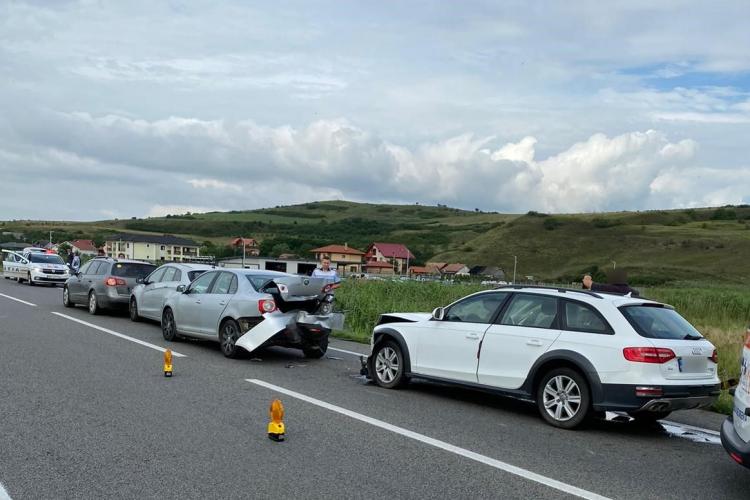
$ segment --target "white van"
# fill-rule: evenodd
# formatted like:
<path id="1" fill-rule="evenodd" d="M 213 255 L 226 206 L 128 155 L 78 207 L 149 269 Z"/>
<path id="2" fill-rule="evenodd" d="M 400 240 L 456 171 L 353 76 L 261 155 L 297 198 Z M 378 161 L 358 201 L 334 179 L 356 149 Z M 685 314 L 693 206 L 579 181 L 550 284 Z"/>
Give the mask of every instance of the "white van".
<path id="1" fill-rule="evenodd" d="M 747 329 L 741 362 L 741 372 L 738 386 L 735 388 L 733 412 L 722 425 L 721 432 L 721 440 L 725 449 L 736 462 L 750 469 L 750 328 Z"/>

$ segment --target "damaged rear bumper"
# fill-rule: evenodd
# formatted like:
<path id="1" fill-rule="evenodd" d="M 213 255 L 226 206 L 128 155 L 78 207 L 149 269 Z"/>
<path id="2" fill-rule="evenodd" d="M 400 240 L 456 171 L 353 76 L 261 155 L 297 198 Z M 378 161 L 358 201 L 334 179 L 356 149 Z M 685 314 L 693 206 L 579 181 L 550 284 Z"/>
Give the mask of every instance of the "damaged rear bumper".
<path id="1" fill-rule="evenodd" d="M 292 311 L 285 313 L 274 313 L 264 314 L 261 322 L 248 330 L 236 341 L 236 345 L 252 352 L 262 346 L 275 345 L 300 348 L 310 345 L 317 345 L 333 331 L 343 329 L 344 315 L 340 313 L 333 313 L 325 315 L 310 314 L 304 311 Z"/>

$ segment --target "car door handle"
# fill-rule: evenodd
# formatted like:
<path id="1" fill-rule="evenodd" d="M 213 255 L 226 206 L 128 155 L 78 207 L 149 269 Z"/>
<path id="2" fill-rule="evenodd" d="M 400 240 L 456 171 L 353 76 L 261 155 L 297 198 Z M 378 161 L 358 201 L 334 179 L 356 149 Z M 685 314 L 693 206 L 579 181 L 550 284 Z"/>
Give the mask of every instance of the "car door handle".
<path id="1" fill-rule="evenodd" d="M 479 339 L 479 335 L 475 333 L 470 333 L 466 335 L 466 339 L 477 340 Z"/>
<path id="2" fill-rule="evenodd" d="M 218 305 L 222 305 L 222 306 L 226 305 L 226 302 L 222 301 L 218 303 L 220 304 Z"/>
<path id="3" fill-rule="evenodd" d="M 201 301 L 200 300 L 196 300 L 195 303 L 196 304 L 201 304 Z"/>
<path id="4" fill-rule="evenodd" d="M 541 346 L 543 345 L 542 341 L 541 341 L 537 339 L 531 339 L 526 342 L 527 345 L 534 346 Z"/>

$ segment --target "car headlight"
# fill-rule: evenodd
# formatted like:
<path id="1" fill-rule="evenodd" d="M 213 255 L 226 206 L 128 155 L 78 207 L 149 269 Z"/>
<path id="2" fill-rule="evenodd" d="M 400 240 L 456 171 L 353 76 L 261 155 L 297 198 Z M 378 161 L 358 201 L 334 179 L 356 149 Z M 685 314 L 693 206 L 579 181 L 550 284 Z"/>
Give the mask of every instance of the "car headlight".
<path id="1" fill-rule="evenodd" d="M 42 274 L 42 269 L 37 267 L 34 267 L 30 269 L 32 273 L 37 273 Z"/>

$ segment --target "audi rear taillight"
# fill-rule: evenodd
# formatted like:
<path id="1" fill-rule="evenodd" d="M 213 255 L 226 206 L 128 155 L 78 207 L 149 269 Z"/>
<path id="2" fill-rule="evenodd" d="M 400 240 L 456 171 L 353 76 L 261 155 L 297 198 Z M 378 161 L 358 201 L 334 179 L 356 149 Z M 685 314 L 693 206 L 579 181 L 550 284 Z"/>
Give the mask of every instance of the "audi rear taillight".
<path id="1" fill-rule="evenodd" d="M 675 358 L 676 356 L 672 350 L 667 348 L 641 347 L 628 347 L 623 349 L 623 354 L 626 360 L 633 362 L 663 364 Z"/>
<path id="2" fill-rule="evenodd" d="M 258 301 L 258 309 L 261 314 L 270 313 L 276 310 L 276 305 L 273 299 L 262 299 Z"/>
<path id="3" fill-rule="evenodd" d="M 112 277 L 107 277 L 104 282 L 106 286 L 122 286 L 126 285 L 126 281 L 124 279 L 120 278 Z"/>
<path id="4" fill-rule="evenodd" d="M 718 364 L 718 351 L 715 349 L 714 349 L 712 354 L 709 358 L 709 360 L 716 364 Z"/>

